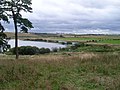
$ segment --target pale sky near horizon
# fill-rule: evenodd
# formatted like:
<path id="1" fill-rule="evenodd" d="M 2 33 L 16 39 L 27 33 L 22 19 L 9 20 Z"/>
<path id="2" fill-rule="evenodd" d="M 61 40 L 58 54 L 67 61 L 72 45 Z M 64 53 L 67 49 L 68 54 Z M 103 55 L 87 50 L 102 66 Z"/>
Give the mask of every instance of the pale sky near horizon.
<path id="1" fill-rule="evenodd" d="M 37 25 L 35 25 L 35 29 L 49 30 L 54 29 L 56 30 L 56 32 L 61 29 L 63 31 L 69 30 L 69 31 L 77 33 L 77 32 L 82 33 L 80 32 L 89 33 L 120 33 L 120 0 L 32 0 L 33 5 L 32 3 L 33 13 L 31 14 L 24 14 L 24 16 L 26 16 L 31 20 L 33 20 L 33 24 L 38 24 Z M 44 28 L 43 26 L 44 24 Z"/>

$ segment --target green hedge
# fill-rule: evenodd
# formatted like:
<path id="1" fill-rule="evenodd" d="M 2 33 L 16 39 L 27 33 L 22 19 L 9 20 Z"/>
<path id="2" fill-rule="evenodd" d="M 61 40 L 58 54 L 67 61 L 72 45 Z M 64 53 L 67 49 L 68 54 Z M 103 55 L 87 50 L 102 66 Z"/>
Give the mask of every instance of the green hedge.
<path id="1" fill-rule="evenodd" d="M 20 52 L 17 52 L 21 55 L 30 55 L 41 54 L 50 53 L 50 49 L 48 48 L 40 48 L 33 46 L 20 46 L 22 47 L 18 47 L 18 51 Z M 15 54 L 15 48 L 11 48 L 8 53 L 11 54 Z"/>

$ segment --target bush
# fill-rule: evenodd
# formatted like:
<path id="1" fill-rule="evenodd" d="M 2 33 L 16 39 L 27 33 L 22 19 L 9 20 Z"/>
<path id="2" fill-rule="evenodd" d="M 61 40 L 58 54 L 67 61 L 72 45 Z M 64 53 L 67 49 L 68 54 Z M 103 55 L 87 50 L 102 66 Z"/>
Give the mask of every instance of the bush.
<path id="1" fill-rule="evenodd" d="M 48 48 L 40 48 L 39 50 L 39 54 L 41 54 L 50 53 L 50 49 Z"/>
<path id="2" fill-rule="evenodd" d="M 69 48 L 67 47 L 62 47 L 64 48 L 59 48 L 59 51 L 69 51 Z"/>
<path id="3" fill-rule="evenodd" d="M 65 43 L 67 44 L 71 44 L 73 43 L 69 41 L 67 42 Z"/>
<path id="4" fill-rule="evenodd" d="M 59 41 L 55 41 L 55 43 L 59 43 Z"/>
<path id="5" fill-rule="evenodd" d="M 52 48 L 53 53 L 54 52 L 57 52 L 58 50 L 58 48 Z"/>
<path id="6" fill-rule="evenodd" d="M 47 42 L 47 40 L 42 40 L 45 42 Z"/>
<path id="7" fill-rule="evenodd" d="M 82 47 L 86 45 L 83 43 L 75 43 L 74 46 L 77 47 Z"/>
<path id="8" fill-rule="evenodd" d="M 46 42 L 55 42 L 53 40 L 49 40 Z"/>
<path id="9" fill-rule="evenodd" d="M 39 53 L 39 48 L 30 46 L 22 46 L 18 48 L 19 54 L 22 55 L 34 55 Z"/>
<path id="10" fill-rule="evenodd" d="M 67 43 L 63 42 L 60 42 L 60 44 L 65 45 Z"/>
<path id="11" fill-rule="evenodd" d="M 30 55 L 41 54 L 50 53 L 50 49 L 48 48 L 40 48 L 40 49 L 36 47 L 32 46 L 34 47 L 30 46 L 20 46 L 22 47 L 18 47 L 18 51 L 20 52 L 17 52 L 21 55 Z M 15 54 L 15 48 L 14 48 L 10 49 L 11 50 L 7 53 L 10 54 Z"/>
<path id="12" fill-rule="evenodd" d="M 22 46 L 18 48 L 20 56 L 21 55 L 32 55 L 39 54 L 39 48 L 30 46 Z"/>
<path id="13" fill-rule="evenodd" d="M 70 49 L 74 50 L 78 48 L 77 46 L 71 46 Z"/>
<path id="14" fill-rule="evenodd" d="M 74 45 L 70 46 L 70 49 L 73 50 L 77 49 L 78 47 L 82 47 L 86 45 L 83 43 L 75 43 Z"/>

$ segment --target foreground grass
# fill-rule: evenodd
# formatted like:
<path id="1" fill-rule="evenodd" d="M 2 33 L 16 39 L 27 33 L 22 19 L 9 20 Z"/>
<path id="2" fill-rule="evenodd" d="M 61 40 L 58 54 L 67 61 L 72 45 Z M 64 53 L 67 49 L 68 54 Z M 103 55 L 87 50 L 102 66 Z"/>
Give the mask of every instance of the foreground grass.
<path id="1" fill-rule="evenodd" d="M 11 56 L 1 55 L 0 62 L 0 90 L 120 90 L 120 58 L 119 53 L 92 53 L 64 53 L 60 54 L 56 53 L 58 54 L 43 55 L 29 56 L 20 56 L 20 58 L 18 61 L 14 60 L 14 56 Z"/>

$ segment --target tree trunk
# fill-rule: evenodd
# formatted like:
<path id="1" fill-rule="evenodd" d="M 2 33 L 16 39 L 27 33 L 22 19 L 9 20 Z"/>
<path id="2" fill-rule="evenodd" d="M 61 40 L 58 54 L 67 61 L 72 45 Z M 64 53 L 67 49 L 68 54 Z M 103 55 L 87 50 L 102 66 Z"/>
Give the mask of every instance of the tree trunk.
<path id="1" fill-rule="evenodd" d="M 18 31 L 17 27 L 16 14 L 15 16 L 14 11 L 12 11 L 14 24 L 15 32 L 15 49 L 16 59 L 20 58 L 19 57 L 18 50 Z"/>

